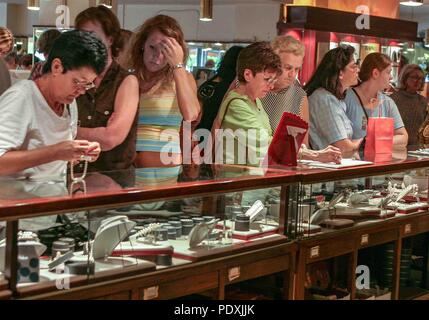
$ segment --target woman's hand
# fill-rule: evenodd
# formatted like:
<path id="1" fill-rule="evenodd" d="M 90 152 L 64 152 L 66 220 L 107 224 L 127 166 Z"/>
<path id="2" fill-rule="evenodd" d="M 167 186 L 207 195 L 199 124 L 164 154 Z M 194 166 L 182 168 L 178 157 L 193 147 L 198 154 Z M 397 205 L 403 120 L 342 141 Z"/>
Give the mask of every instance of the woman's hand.
<path id="1" fill-rule="evenodd" d="M 165 37 L 165 39 L 159 44 L 162 52 L 167 62 L 170 66 L 175 66 L 184 62 L 183 60 L 184 58 L 184 53 L 182 48 L 178 42 L 173 38 L 169 37 Z"/>
<path id="2" fill-rule="evenodd" d="M 91 157 L 90 162 L 95 162 L 98 158 L 101 152 L 101 148 L 99 143 L 97 142 L 90 142 L 88 146 L 87 152 L 86 155 Z"/>
<path id="3" fill-rule="evenodd" d="M 341 151 L 339 148 L 330 145 L 323 150 L 317 151 L 317 161 L 324 162 L 333 162 L 337 164 L 341 163 L 342 156 Z"/>

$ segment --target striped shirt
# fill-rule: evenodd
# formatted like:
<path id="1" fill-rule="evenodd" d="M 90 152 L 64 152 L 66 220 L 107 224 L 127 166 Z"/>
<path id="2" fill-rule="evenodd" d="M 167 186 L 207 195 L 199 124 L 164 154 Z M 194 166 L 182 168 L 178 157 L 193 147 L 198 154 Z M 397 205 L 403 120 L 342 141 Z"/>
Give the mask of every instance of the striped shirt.
<path id="1" fill-rule="evenodd" d="M 181 153 L 180 146 L 180 129 L 183 118 L 179 108 L 174 84 L 170 86 L 158 89 L 156 92 L 148 92 L 141 95 L 139 107 L 139 114 L 137 134 L 137 144 L 136 151 L 142 151 Z"/>
<path id="2" fill-rule="evenodd" d="M 265 97 L 261 99 L 262 104 L 269 117 L 271 127 L 273 132 L 275 132 L 278 125 L 284 112 L 292 113 L 303 117 L 302 106 L 302 102 L 306 94 L 302 88 L 296 80 L 292 85 L 284 89 L 279 92 L 269 92 Z"/>

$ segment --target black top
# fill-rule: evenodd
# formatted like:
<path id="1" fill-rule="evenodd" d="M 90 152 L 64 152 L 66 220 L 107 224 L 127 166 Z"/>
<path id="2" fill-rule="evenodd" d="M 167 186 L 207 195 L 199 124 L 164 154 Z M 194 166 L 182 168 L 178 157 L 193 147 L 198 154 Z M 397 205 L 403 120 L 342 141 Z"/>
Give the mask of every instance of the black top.
<path id="1" fill-rule="evenodd" d="M 216 117 L 224 96 L 229 88 L 231 82 L 229 81 L 222 80 L 219 82 L 212 81 L 217 77 L 215 77 L 208 80 L 201 85 L 198 91 L 198 97 L 202 105 L 202 117 L 197 129 L 202 128 L 206 129 L 210 131 L 212 127 L 214 120 Z"/>

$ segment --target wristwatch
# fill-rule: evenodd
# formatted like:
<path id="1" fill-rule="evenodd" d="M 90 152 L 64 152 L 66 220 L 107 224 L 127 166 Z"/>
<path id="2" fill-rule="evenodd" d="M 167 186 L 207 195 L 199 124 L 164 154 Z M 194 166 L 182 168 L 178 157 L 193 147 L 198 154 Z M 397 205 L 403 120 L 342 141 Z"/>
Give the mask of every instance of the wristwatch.
<path id="1" fill-rule="evenodd" d="M 173 66 L 173 70 L 181 68 L 185 68 L 185 65 L 182 63 L 178 63 L 180 64 L 177 64 Z"/>

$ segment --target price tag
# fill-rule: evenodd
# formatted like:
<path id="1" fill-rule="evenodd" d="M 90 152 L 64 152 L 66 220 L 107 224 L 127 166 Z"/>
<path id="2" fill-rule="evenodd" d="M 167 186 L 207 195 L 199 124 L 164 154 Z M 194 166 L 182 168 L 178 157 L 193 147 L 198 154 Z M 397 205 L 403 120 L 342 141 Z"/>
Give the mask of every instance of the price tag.
<path id="1" fill-rule="evenodd" d="M 363 234 L 361 237 L 361 245 L 367 245 L 369 242 L 369 235 L 367 234 Z"/>
<path id="2" fill-rule="evenodd" d="M 404 233 L 407 234 L 411 233 L 411 224 L 406 224 L 405 226 Z"/>
<path id="3" fill-rule="evenodd" d="M 316 247 L 312 247 L 310 250 L 310 258 L 315 258 L 319 256 L 320 246 L 314 246 Z"/>
<path id="4" fill-rule="evenodd" d="M 240 276 L 240 267 L 233 267 L 228 270 L 228 279 L 230 282 L 234 280 L 239 278 Z"/>
<path id="5" fill-rule="evenodd" d="M 144 294 L 143 299 L 146 300 L 151 300 L 157 298 L 158 298 L 159 292 L 159 286 L 152 286 L 154 287 L 145 288 L 144 290 Z"/>

